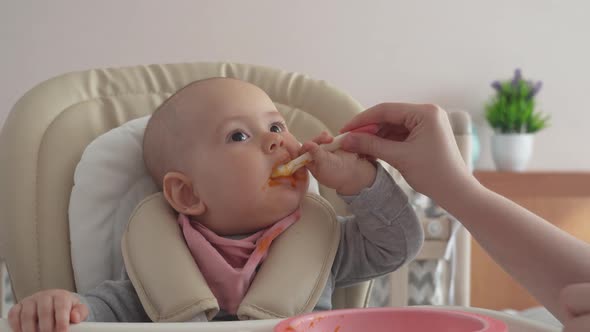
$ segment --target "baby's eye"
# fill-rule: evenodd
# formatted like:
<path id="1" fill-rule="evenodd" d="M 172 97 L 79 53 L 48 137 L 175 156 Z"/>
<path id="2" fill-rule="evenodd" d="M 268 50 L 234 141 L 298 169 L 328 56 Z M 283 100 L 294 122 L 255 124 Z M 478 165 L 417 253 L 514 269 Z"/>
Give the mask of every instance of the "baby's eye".
<path id="1" fill-rule="evenodd" d="M 279 133 L 283 131 L 284 131 L 285 127 L 286 126 L 282 123 L 275 123 L 271 125 L 270 130 L 272 132 Z"/>
<path id="2" fill-rule="evenodd" d="M 234 142 L 238 142 L 245 141 L 249 136 L 243 132 L 234 132 L 230 137 L 230 141 Z"/>

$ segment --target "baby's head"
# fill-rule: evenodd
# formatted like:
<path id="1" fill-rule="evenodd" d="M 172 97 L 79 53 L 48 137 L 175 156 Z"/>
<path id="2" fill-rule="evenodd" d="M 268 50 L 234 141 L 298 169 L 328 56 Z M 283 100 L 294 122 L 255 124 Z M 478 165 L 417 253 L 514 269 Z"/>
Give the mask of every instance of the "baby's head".
<path id="1" fill-rule="evenodd" d="M 307 172 L 303 167 L 290 178 L 269 180 L 274 167 L 296 157 L 300 144 L 288 130 L 284 120 L 272 101 L 263 90 L 247 82 L 225 78 L 212 78 L 191 83 L 177 92 L 163 103 L 153 114 L 145 131 L 143 145 L 144 159 L 150 175 L 162 190 L 169 204 L 178 212 L 191 216 L 219 235 L 231 235 L 251 233 L 268 226 L 295 211 L 299 206 L 308 186 Z"/>

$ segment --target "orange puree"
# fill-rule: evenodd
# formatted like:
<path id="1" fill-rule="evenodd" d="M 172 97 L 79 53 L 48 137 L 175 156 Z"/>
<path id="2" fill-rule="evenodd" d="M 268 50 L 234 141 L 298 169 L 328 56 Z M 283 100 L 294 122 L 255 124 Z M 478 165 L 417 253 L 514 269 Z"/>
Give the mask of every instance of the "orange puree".
<path id="1" fill-rule="evenodd" d="M 269 178 L 268 184 L 270 188 L 271 187 L 277 186 L 283 184 L 283 182 L 279 180 L 283 179 L 287 179 L 290 183 L 291 187 L 295 188 L 296 186 L 296 182 L 299 181 L 303 181 L 307 179 L 307 172 L 297 172 L 287 176 L 283 176 L 275 178 Z"/>
<path id="2" fill-rule="evenodd" d="M 266 251 L 269 247 L 273 239 L 277 237 L 283 230 L 283 228 L 277 228 L 270 234 L 261 239 L 260 243 L 258 244 L 257 245 L 257 250 L 261 251 L 262 252 Z"/>
<path id="3" fill-rule="evenodd" d="M 289 180 L 292 187 L 295 188 L 296 186 L 296 180 L 294 176 L 292 175 L 288 176 L 283 176 L 269 179 L 268 183 L 270 187 L 276 186 L 282 184 L 281 180 L 280 182 L 279 180 L 281 179 L 285 179 Z"/>
<path id="4" fill-rule="evenodd" d="M 310 322 L 309 327 L 310 328 L 314 327 L 315 324 L 320 321 L 325 317 L 322 316 L 318 316 L 316 317 Z"/>

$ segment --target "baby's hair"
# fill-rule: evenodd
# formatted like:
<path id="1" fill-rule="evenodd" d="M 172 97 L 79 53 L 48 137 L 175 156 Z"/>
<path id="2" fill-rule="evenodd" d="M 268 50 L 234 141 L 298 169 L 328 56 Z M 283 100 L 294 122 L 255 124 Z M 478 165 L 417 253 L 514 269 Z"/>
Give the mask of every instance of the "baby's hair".
<path id="1" fill-rule="evenodd" d="M 178 111 L 178 100 L 185 90 L 207 81 L 227 78 L 214 77 L 195 81 L 188 84 L 177 91 L 163 102 L 154 112 L 149 120 L 144 133 L 143 142 L 143 157 L 145 165 L 150 175 L 159 188 L 162 189 L 163 179 L 166 174 L 171 171 L 178 170 L 174 162 L 184 150 L 185 142 L 180 129 Z"/>

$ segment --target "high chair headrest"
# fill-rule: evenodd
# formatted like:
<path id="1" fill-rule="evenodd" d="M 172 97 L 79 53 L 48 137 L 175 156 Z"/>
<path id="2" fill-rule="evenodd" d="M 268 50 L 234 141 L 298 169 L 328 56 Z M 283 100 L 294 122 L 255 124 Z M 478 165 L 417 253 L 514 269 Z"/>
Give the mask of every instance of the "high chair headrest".
<path id="1" fill-rule="evenodd" d="M 158 190 L 148 173 L 142 157 L 142 147 L 143 133 L 150 116 L 146 116 L 128 122 L 98 137 L 87 146 L 75 170 L 73 187 L 69 206 L 69 219 L 72 261 L 77 291 L 82 293 L 93 288 L 103 281 L 122 279 L 124 266 L 121 250 L 121 238 L 133 211 L 142 200 Z M 319 194 L 317 181 L 310 176 L 310 192 Z"/>

